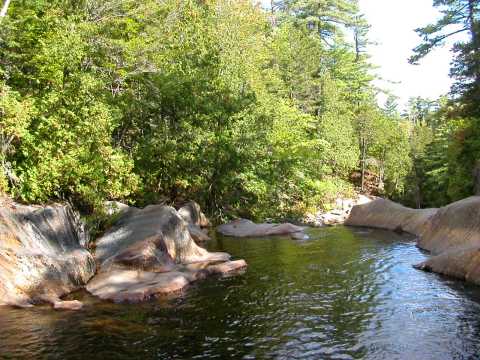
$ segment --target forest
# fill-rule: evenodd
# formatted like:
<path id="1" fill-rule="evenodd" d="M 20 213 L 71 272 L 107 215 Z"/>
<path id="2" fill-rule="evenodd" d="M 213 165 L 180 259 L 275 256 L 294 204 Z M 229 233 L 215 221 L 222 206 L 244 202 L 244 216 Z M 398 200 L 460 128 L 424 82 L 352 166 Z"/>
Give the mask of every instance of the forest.
<path id="1" fill-rule="evenodd" d="M 66 200 L 87 215 L 100 213 L 104 200 L 117 200 L 140 206 L 152 203 L 174 204 L 194 198 L 210 215 L 222 219 L 240 216 L 256 219 L 290 218 L 328 207 L 338 197 L 365 191 L 420 208 L 444 205 L 480 191 L 480 5 L 474 0 L 434 0 L 434 4 L 443 14 L 438 22 L 418 29 L 419 43 L 410 60 L 414 64 L 455 34 L 465 32 L 467 41 L 455 43 L 451 75 L 455 82 L 450 93 L 439 99 L 411 98 L 407 111 L 401 111 L 393 94 L 383 106 L 378 104 L 377 95 L 383 91 L 373 84 L 377 75 L 368 55 L 369 27 L 355 0 L 295 0 L 273 1 L 267 10 L 249 0 L 32 0 L 6 1 L 0 20 L 0 191 L 17 200 L 32 204 Z"/>

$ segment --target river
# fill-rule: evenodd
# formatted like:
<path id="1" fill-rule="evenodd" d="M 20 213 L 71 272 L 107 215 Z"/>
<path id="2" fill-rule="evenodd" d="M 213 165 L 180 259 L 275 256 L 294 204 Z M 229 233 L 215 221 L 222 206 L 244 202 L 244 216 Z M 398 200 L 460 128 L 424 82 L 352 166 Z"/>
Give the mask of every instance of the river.
<path id="1" fill-rule="evenodd" d="M 412 238 L 385 231 L 337 227 L 311 230 L 312 240 L 297 241 L 286 238 L 240 239 L 218 237 L 209 244 L 209 249 L 226 251 L 249 262 L 248 270 L 243 275 L 200 281 L 179 296 L 133 305 L 101 302 L 81 292 L 71 296 L 86 302 L 85 308 L 78 312 L 56 312 L 44 306 L 28 309 L 0 308 L 0 359 L 215 359 L 422 359 L 480 359 L 480 287 L 416 270 L 410 266 L 428 257 L 416 248 Z"/>

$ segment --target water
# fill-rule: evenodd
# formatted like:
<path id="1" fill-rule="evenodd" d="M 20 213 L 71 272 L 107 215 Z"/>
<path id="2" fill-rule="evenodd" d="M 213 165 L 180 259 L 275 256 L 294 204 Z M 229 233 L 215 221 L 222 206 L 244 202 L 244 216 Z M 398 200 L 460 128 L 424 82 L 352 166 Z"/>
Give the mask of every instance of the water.
<path id="1" fill-rule="evenodd" d="M 86 308 L 79 312 L 55 312 L 44 306 L 26 310 L 0 308 L 0 359 L 7 359 L 209 359 L 253 359 L 257 358 L 280 359 L 480 359 L 480 288 L 413 269 L 411 265 L 426 258 L 416 247 L 410 238 L 383 231 L 339 228 L 313 230 L 313 240 L 299 242 L 285 238 L 243 239 L 220 238 L 209 244 L 209 249 L 227 251 L 247 260 L 249 267 L 245 274 L 235 277 L 205 280 L 192 286 L 180 297 L 153 301 L 138 305 L 119 305 L 100 302 L 80 292 L 72 296 L 86 301 Z"/>

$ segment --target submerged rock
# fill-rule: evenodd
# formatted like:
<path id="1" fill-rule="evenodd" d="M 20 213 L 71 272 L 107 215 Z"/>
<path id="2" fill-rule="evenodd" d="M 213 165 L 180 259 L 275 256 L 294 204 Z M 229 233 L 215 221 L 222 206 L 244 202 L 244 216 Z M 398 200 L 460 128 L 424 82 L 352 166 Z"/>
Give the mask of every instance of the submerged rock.
<path id="1" fill-rule="evenodd" d="M 217 231 L 223 235 L 235 237 L 259 237 L 277 235 L 288 235 L 293 234 L 297 238 L 299 237 L 304 238 L 304 227 L 297 226 L 289 223 L 277 224 L 270 224 L 268 223 L 258 224 L 246 219 L 239 219 L 226 224 L 221 225 L 217 227 Z"/>
<path id="2" fill-rule="evenodd" d="M 44 302 L 57 303 L 61 297 L 84 286 L 95 273 L 95 262 L 92 256 L 84 247 L 88 241 L 88 237 L 78 217 L 68 205 L 53 205 L 44 207 L 34 206 L 27 206 L 10 203 L 0 207 L 0 305 L 9 305 L 25 307 Z"/>
<path id="3" fill-rule="evenodd" d="M 190 283 L 208 275 L 234 271 L 246 267 L 246 263 L 242 261 L 229 261 L 230 255 L 226 253 L 211 253 L 197 245 L 190 234 L 189 226 L 205 222 L 201 217 L 193 218 L 193 224 L 187 223 L 181 215 L 172 207 L 160 205 L 152 205 L 143 209 L 131 208 L 124 210 L 111 229 L 96 242 L 95 257 L 99 265 L 99 273 L 87 284 L 87 291 L 100 298 L 120 302 L 135 302 L 142 301 L 155 296 L 160 296 L 179 291 Z"/>

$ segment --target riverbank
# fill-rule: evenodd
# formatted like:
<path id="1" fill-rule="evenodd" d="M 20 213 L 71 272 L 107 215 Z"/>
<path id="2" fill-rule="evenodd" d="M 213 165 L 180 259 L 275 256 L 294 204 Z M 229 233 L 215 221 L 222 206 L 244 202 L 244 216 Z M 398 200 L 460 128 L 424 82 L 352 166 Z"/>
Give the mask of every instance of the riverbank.
<path id="1" fill-rule="evenodd" d="M 351 213 L 345 224 L 351 226 L 362 226 L 409 232 L 417 236 L 417 246 L 431 253 L 432 257 L 414 266 L 419 269 L 436 272 L 480 285 L 480 196 L 474 196 L 459 201 L 438 209 L 410 209 L 385 199 L 378 199 L 368 204 L 357 206 L 353 208 Z"/>
<path id="2" fill-rule="evenodd" d="M 47 206 L 27 206 L 5 200 L 0 209 L 0 237 L 2 241 L 0 248 L 0 304 L 21 307 L 29 307 L 42 303 L 50 303 L 55 308 L 77 310 L 83 306 L 78 302 L 66 302 L 61 299 L 73 291 L 85 288 L 93 295 L 105 300 L 136 302 L 182 290 L 191 283 L 211 275 L 222 275 L 239 271 L 247 267 L 244 260 L 231 261 L 228 253 L 211 253 L 195 243 L 195 238 L 200 241 L 198 234 L 204 234 L 202 228 L 209 224 L 197 203 L 192 202 L 177 210 L 168 206 L 154 205 L 141 209 L 118 204 L 111 213 L 116 218 L 109 230 L 93 243 L 93 249 L 89 243 L 89 236 L 78 214 L 69 205 L 55 204 Z"/>

